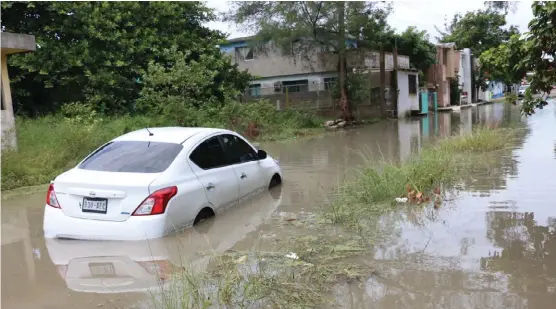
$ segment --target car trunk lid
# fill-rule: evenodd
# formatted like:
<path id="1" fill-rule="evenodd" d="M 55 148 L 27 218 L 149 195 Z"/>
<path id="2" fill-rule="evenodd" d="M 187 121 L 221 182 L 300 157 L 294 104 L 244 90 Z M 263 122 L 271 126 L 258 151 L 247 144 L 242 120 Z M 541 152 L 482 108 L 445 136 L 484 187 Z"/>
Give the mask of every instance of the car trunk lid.
<path id="1" fill-rule="evenodd" d="M 109 172 L 80 169 L 76 168 L 59 176 L 54 183 L 54 188 L 57 199 L 65 215 L 76 218 L 109 221 L 124 221 L 128 219 L 134 211 L 149 194 L 149 186 L 156 178 L 159 175 L 155 173 L 133 173 Z"/>

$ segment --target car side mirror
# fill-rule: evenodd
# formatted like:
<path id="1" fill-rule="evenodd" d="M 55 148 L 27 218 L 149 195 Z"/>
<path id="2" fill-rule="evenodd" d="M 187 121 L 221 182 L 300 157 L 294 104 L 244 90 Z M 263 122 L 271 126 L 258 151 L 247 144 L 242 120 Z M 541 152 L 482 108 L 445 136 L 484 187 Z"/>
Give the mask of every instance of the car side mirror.
<path id="1" fill-rule="evenodd" d="M 263 160 L 267 158 L 267 153 L 263 150 L 258 150 L 257 155 L 258 155 L 258 159 L 261 160 Z"/>

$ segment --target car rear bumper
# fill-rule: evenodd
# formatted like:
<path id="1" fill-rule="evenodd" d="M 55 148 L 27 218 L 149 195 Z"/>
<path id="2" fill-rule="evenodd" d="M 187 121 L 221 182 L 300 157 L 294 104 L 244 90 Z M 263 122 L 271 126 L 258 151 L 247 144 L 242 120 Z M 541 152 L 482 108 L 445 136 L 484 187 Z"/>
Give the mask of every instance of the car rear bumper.
<path id="1" fill-rule="evenodd" d="M 64 214 L 62 210 L 45 205 L 44 220 L 44 238 L 65 238 L 83 240 L 142 240 L 158 238 L 165 236 L 165 227 L 166 225 L 165 214 L 152 216 L 131 217 L 125 221 L 120 222 L 84 219 L 70 217 Z"/>

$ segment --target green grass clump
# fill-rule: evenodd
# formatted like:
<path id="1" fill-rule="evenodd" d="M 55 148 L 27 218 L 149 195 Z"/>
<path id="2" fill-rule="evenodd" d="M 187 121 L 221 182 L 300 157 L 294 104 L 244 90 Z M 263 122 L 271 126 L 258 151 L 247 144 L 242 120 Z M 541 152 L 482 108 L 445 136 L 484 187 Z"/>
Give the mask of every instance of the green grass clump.
<path id="1" fill-rule="evenodd" d="M 293 138 L 323 132 L 322 119 L 307 111 L 276 111 L 272 104 L 265 102 L 255 103 L 231 103 L 219 108 L 210 107 L 188 110 L 184 116 L 171 118 L 164 116 L 138 116 L 104 117 L 86 105 L 68 104 L 60 113 L 35 119 L 21 118 L 16 119 L 16 131 L 18 143 L 18 150 L 2 150 L 2 191 L 28 186 L 38 185 L 47 183 L 60 173 L 74 166 L 89 153 L 104 143 L 118 136 L 131 131 L 147 127 L 166 126 L 191 126 L 229 128 L 243 135 L 251 122 L 256 123 L 258 135 L 252 139 L 263 140 L 273 140 Z"/>
<path id="2" fill-rule="evenodd" d="M 367 250 L 366 240 L 356 237 L 344 240 L 325 226 L 320 226 L 316 235 L 299 236 L 284 240 L 283 247 L 264 250 L 252 250 L 248 252 L 230 251 L 221 254 L 211 255 L 207 270 L 191 267 L 184 267 L 182 271 L 174 275 L 170 284 L 160 289 L 160 293 L 153 295 L 153 307 L 165 309 L 212 308 L 319 308 L 326 304 L 333 304 L 334 300 L 330 298 L 330 290 L 337 282 L 359 282 L 375 273 L 371 268 L 354 262 L 356 256 L 364 258 Z M 298 253 L 298 259 L 287 258 L 289 251 Z"/>
<path id="3" fill-rule="evenodd" d="M 485 127 L 478 127 L 470 135 L 452 137 L 439 141 L 435 144 L 424 147 L 421 152 L 402 162 L 396 163 L 384 161 L 362 167 L 354 178 L 340 186 L 333 202 L 324 208 L 324 216 L 332 223 L 341 224 L 360 229 L 373 218 L 390 210 L 396 206 L 395 198 L 407 196 L 408 190 L 421 193 L 426 196 L 434 197 L 433 190 L 445 190 L 453 188 L 458 184 L 465 180 L 471 171 L 487 167 L 481 164 L 485 162 L 484 158 L 486 154 L 506 150 L 514 143 L 518 135 L 519 129 L 507 128 L 490 129 Z"/>

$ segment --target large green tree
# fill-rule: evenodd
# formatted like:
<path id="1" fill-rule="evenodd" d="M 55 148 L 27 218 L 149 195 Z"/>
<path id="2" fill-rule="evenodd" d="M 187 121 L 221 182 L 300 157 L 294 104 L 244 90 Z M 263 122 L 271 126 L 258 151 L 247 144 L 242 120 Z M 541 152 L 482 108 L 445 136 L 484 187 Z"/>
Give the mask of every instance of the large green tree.
<path id="1" fill-rule="evenodd" d="M 14 103 L 17 112 L 29 115 L 35 115 L 56 110 L 62 105 L 71 102 L 87 102 L 101 112 L 113 114 L 134 111 L 135 103 L 144 84 L 144 74 L 151 62 L 172 67 L 172 59 L 163 50 L 173 48 L 183 53 L 186 63 L 199 60 L 203 57 L 222 57 L 216 45 L 222 42 L 224 36 L 219 32 L 208 29 L 202 25 L 216 17 L 202 2 L 25 2 L 11 2 L 3 1 L 1 5 L 2 11 L 2 31 L 35 34 L 38 47 L 36 52 L 23 55 L 10 56 L 10 73 L 13 84 Z M 239 89 L 245 87 L 246 79 L 230 61 L 216 61 L 220 66 L 211 83 L 207 84 L 214 96 L 223 99 L 227 96 L 220 90 L 230 84 Z"/>
<path id="2" fill-rule="evenodd" d="M 520 61 L 525 57 L 523 40 L 520 40 L 520 35 L 514 35 L 506 43 L 490 49 L 481 54 L 479 60 L 481 68 L 485 73 L 485 76 L 493 80 L 501 81 L 508 85 L 519 83 L 526 73 L 525 68 L 519 65 Z"/>
<path id="3" fill-rule="evenodd" d="M 455 42 L 457 48 L 471 48 L 474 54 L 478 56 L 488 49 L 497 47 L 502 44 L 508 41 L 512 35 L 519 33 L 518 29 L 514 26 L 507 27 L 505 14 L 492 9 L 485 9 L 466 13 L 465 15 L 457 14 L 445 26 L 445 30 L 436 29 L 442 34 L 438 39 L 441 42 Z"/>
<path id="4" fill-rule="evenodd" d="M 423 72 L 425 72 L 430 66 L 436 62 L 436 47 L 430 42 L 428 33 L 424 30 L 419 30 L 415 27 L 411 26 L 401 33 L 391 33 L 387 35 L 383 35 L 383 42 L 385 50 L 390 51 L 396 46 L 399 54 L 409 56 L 411 65 L 415 68 Z"/>
<path id="5" fill-rule="evenodd" d="M 267 42 L 271 41 L 282 50 L 285 55 L 292 54 L 309 58 L 316 49 L 325 49 L 339 54 L 338 68 L 340 84 L 340 105 L 344 112 L 344 117 L 350 117 L 349 104 L 347 100 L 345 58 L 346 43 L 349 39 L 358 40 L 362 38 L 364 28 L 367 34 L 380 32 L 386 25 L 386 18 L 390 10 L 389 6 L 371 2 L 338 2 L 316 1 L 246 1 L 242 2 L 232 2 L 230 11 L 226 14 L 224 20 L 236 23 L 248 32 L 256 33 L 256 40 L 263 49 Z M 292 42 L 296 47 L 292 49 Z"/>
<path id="6" fill-rule="evenodd" d="M 546 104 L 545 99 L 546 94 L 550 93 L 553 88 L 556 84 L 556 2 L 548 1 L 537 1 L 532 4 L 532 8 L 534 17 L 529 24 L 529 31 L 526 35 L 523 44 L 523 53 L 524 55 L 519 63 L 520 69 L 533 73 L 530 79 L 530 86 L 527 90 L 522 107 L 524 113 L 530 115 L 534 112 L 535 108 L 541 108 Z M 532 94 L 543 94 L 543 96 L 534 98 Z"/>
<path id="7" fill-rule="evenodd" d="M 516 1 L 485 1 L 484 3 L 487 8 L 494 10 L 503 11 L 501 12 L 508 13 L 509 10 L 510 11 L 514 12 L 517 10 L 517 6 L 518 2 Z"/>

